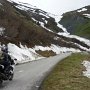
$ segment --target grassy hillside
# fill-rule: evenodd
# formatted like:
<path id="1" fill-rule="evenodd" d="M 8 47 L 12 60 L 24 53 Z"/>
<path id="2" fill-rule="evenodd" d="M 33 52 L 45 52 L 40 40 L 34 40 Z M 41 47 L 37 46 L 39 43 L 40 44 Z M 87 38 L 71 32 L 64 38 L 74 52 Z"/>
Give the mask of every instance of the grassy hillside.
<path id="1" fill-rule="evenodd" d="M 75 34 L 83 37 L 88 38 L 90 39 L 90 20 L 88 20 L 88 22 L 86 24 L 78 25 L 77 30 L 76 28 Z"/>
<path id="2" fill-rule="evenodd" d="M 90 62 L 90 55 L 82 54 L 76 53 L 78 54 L 73 54 L 59 63 L 54 69 L 51 73 L 44 81 L 40 90 L 90 90 L 90 79 L 86 77 L 83 76 L 82 71 L 86 69 L 84 67 L 81 63 L 84 61 L 82 60 L 89 60 Z"/>

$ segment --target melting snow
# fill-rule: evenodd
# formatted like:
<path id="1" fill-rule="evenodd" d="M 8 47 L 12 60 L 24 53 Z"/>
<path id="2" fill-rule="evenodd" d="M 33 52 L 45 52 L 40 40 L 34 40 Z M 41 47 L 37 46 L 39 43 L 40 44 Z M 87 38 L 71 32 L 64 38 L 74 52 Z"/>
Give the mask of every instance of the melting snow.
<path id="1" fill-rule="evenodd" d="M 33 21 L 38 22 L 36 19 L 32 18 Z"/>
<path id="2" fill-rule="evenodd" d="M 57 22 L 57 26 L 63 30 L 65 32 L 63 33 L 68 33 L 66 29 L 67 28 L 62 27 L 64 26 L 62 25 L 58 23 Z"/>
<path id="3" fill-rule="evenodd" d="M 0 5 L 2 5 L 1 2 Z"/>
<path id="4" fill-rule="evenodd" d="M 14 2 L 19 3 L 19 1 L 17 0 L 6 0 L 12 3 Z"/>
<path id="5" fill-rule="evenodd" d="M 43 22 L 39 22 L 42 27 L 48 31 L 53 32 L 53 31 L 45 27 Z"/>
<path id="6" fill-rule="evenodd" d="M 21 2 L 19 1 L 21 0 L 6 0 L 12 3 L 14 2 L 20 5 L 17 6 L 21 8 L 18 9 L 25 10 L 28 8 L 35 8 L 37 7 L 30 4 Z M 26 7 L 27 7 L 27 8 L 26 9 Z"/>
<path id="7" fill-rule="evenodd" d="M 85 17 L 90 18 L 90 14 L 83 14 Z"/>
<path id="8" fill-rule="evenodd" d="M 36 46 L 32 48 L 28 48 L 27 46 L 24 46 L 20 44 L 20 47 L 16 46 L 15 44 L 9 43 L 8 46 L 9 53 L 12 58 L 13 59 L 17 59 L 17 62 L 15 63 L 22 63 L 30 61 L 37 60 L 43 58 L 45 58 L 35 52 L 38 50 L 45 51 L 49 50 L 47 51 L 52 51 L 56 53 L 57 54 L 59 54 L 65 52 L 80 52 L 80 50 L 72 48 L 61 47 L 53 44 L 51 44 L 50 48 L 49 46 L 45 47 L 41 46 Z M 2 47 L 1 44 L 0 47 Z"/>
<path id="9" fill-rule="evenodd" d="M 76 43 L 74 43 L 82 49 L 86 51 L 90 52 L 90 49 L 87 49 L 87 48 L 80 45 Z"/>
<path id="10" fill-rule="evenodd" d="M 53 31 L 45 27 L 43 22 L 37 21 L 37 20 L 33 18 L 31 19 L 37 23 L 39 22 L 41 26 L 42 27 L 46 30 L 52 32 L 53 32 Z M 46 21 L 46 23 L 47 23 L 47 22 Z"/>
<path id="11" fill-rule="evenodd" d="M 70 34 L 70 33 L 63 32 L 59 32 L 58 35 L 67 36 L 71 35 Z"/>
<path id="12" fill-rule="evenodd" d="M 56 52 L 54 53 L 59 54 L 65 52 L 80 52 L 80 50 L 72 48 L 61 47 L 53 44 L 49 47 L 48 46 L 46 47 L 40 46 L 36 46 L 32 49 L 36 50 L 47 51 L 45 50 Z"/>
<path id="13" fill-rule="evenodd" d="M 46 25 L 48 21 L 46 19 L 45 21 Z"/>
<path id="14" fill-rule="evenodd" d="M 87 9 L 85 8 L 81 8 L 83 9 L 76 11 L 79 12 L 87 11 Z"/>
<path id="15" fill-rule="evenodd" d="M 57 24 L 57 26 L 63 30 L 65 34 L 66 32 L 68 34 L 67 30 L 65 30 L 67 29 L 62 26 L 64 25 L 59 24 L 59 22 L 62 18 L 64 16 L 58 15 L 51 15 L 54 19 L 55 17 L 55 20 Z"/>
<path id="16" fill-rule="evenodd" d="M 83 75 L 89 78 L 90 78 L 90 62 L 88 61 L 83 61 L 82 65 L 83 63 L 84 67 L 85 65 L 86 71 L 83 71 Z"/>
<path id="17" fill-rule="evenodd" d="M 15 7 L 21 10 L 27 11 L 29 8 L 21 5 L 19 5 L 15 6 Z"/>
<path id="18" fill-rule="evenodd" d="M 16 58 L 17 59 L 17 63 L 22 63 L 30 61 L 35 60 L 42 58 L 41 56 L 36 53 L 33 49 L 29 48 L 28 49 L 25 45 L 25 47 L 20 44 L 20 47 L 19 47 L 14 44 L 9 43 L 8 46 L 9 52 L 12 58 Z"/>
<path id="19" fill-rule="evenodd" d="M 47 18 L 51 17 L 50 16 L 44 13 L 43 15 L 43 12 L 38 14 L 44 16 Z"/>
<path id="20" fill-rule="evenodd" d="M 2 36 L 4 34 L 5 28 L 1 27 L 0 28 L 0 35 Z"/>
<path id="21" fill-rule="evenodd" d="M 37 7 L 27 3 L 19 2 L 20 5 L 30 8 L 33 10 L 34 8 L 38 8 Z"/>
<path id="22" fill-rule="evenodd" d="M 54 40 L 58 40 L 60 38 L 56 36 L 55 38 L 54 36 Z"/>
<path id="23" fill-rule="evenodd" d="M 78 40 L 83 42 L 89 46 L 90 46 L 90 40 L 80 37 L 75 35 L 71 35 L 68 33 L 58 33 L 58 35 L 62 35 L 66 37 L 72 38 L 76 38 Z"/>

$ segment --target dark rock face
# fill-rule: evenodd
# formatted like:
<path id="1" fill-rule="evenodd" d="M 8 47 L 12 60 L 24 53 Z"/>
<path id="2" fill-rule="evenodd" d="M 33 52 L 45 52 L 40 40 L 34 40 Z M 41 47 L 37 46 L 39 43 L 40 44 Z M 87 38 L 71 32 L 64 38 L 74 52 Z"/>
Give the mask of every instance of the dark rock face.
<path id="1" fill-rule="evenodd" d="M 79 24 L 85 24 L 86 21 L 88 21 L 84 19 L 84 18 L 77 15 L 73 16 L 75 15 L 70 15 L 70 19 L 67 15 L 66 18 L 68 19 L 65 19 L 66 21 L 63 20 L 64 18 L 60 21 L 64 27 L 66 27 L 69 33 L 70 32 L 72 34 L 74 34 L 77 26 Z"/>

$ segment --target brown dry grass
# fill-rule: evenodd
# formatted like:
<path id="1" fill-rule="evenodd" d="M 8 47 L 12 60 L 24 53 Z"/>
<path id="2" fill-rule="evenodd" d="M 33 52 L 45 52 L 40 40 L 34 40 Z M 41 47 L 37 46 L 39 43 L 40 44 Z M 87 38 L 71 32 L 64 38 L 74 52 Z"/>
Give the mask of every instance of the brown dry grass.
<path id="1" fill-rule="evenodd" d="M 55 56 L 56 54 L 52 51 L 42 51 L 38 50 L 40 51 L 36 51 L 37 53 L 45 57 Z"/>
<path id="2" fill-rule="evenodd" d="M 72 54 L 74 55 L 70 56 L 59 63 L 54 69 L 51 73 L 44 81 L 42 85 L 41 90 L 90 90 L 90 79 L 86 77 L 84 77 L 82 71 L 85 70 L 85 69 L 81 63 L 84 61 L 82 60 L 90 60 L 90 55 L 82 54 Z"/>

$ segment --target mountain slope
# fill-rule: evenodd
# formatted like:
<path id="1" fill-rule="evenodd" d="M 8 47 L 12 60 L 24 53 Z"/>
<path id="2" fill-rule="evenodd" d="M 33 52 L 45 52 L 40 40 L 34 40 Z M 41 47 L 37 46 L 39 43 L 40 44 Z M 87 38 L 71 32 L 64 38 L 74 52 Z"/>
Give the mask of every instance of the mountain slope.
<path id="1" fill-rule="evenodd" d="M 0 0 L 0 40 L 1 44 L 8 44 L 9 50 L 11 54 L 20 60 L 23 59 L 24 61 L 25 57 L 27 60 L 28 58 L 31 59 L 30 55 L 31 56 L 33 56 L 35 60 L 35 58 L 41 55 L 45 56 L 49 56 L 59 54 L 62 52 L 70 51 L 75 52 L 86 51 L 90 51 L 90 44 L 88 44 L 90 41 L 79 37 L 69 35 L 69 34 L 68 33 L 65 28 L 61 27 L 63 26 L 59 24 L 57 20 L 58 19 L 57 16 L 44 11 L 37 8 L 29 4 L 18 2 L 14 2 L 14 0 Z M 61 34 L 65 34 L 63 33 L 68 34 L 68 35 L 63 35 Z M 17 55 L 19 56 L 21 57 L 17 57 Z M 18 50 L 19 52 L 19 53 L 17 52 Z M 13 51 L 12 49 L 13 47 Z"/>
<path id="2" fill-rule="evenodd" d="M 86 7 L 81 8 L 77 10 L 69 12 L 63 14 L 63 17 L 59 23 L 61 24 L 66 28 L 68 29 L 66 30 L 72 34 L 78 35 L 83 37 L 86 38 L 90 39 L 90 6 L 86 6 Z"/>
<path id="3" fill-rule="evenodd" d="M 23 15 L 14 8 L 12 7 L 11 3 L 7 2 L 4 0 L 2 0 L 2 4 L 3 4 L 0 9 L 0 27 L 4 27 L 5 28 L 3 36 L 2 35 L 1 39 L 7 39 L 7 43 L 8 42 L 11 40 L 12 43 L 15 43 L 22 42 L 28 45 L 29 45 L 29 40 L 31 42 L 30 46 L 31 45 L 41 44 L 39 43 L 42 42 L 42 44 L 49 44 L 50 41 L 50 43 L 52 42 L 48 39 L 53 37 L 53 33 L 51 36 L 50 34 L 52 33 L 46 33 L 49 31 L 45 31 L 42 27 L 40 27 L 33 23 L 33 21 L 29 19 L 29 20 L 25 18 L 27 17 Z M 45 41 L 46 39 L 46 43 L 43 41 L 43 38 L 44 38 Z M 43 37 L 40 37 L 40 35 L 43 36 L 41 35 L 45 36 Z M 9 10 L 9 14 L 8 12 Z M 6 40 L 5 41 L 6 43 Z"/>

